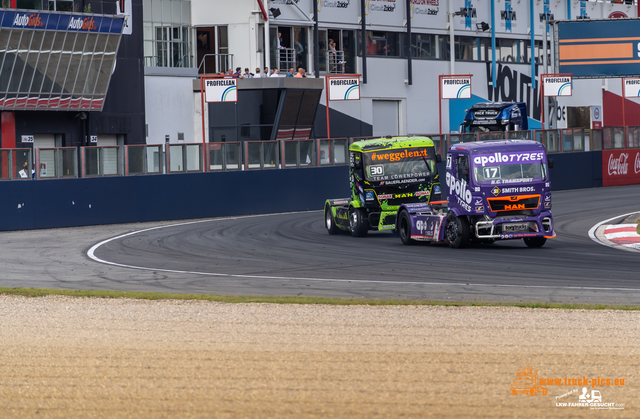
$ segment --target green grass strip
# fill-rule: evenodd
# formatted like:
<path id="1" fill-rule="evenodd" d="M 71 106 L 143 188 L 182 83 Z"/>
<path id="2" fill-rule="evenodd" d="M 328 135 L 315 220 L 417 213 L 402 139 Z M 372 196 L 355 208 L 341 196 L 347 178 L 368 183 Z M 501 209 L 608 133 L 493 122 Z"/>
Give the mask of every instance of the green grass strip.
<path id="1" fill-rule="evenodd" d="M 638 221 L 636 230 L 637 234 L 639 234 L 640 236 L 640 222 L 639 223 Z"/>
<path id="2" fill-rule="evenodd" d="M 0 295 L 9 295 L 29 297 L 40 297 L 53 295 L 88 298 L 118 298 L 152 300 L 197 300 L 230 303 L 250 303 L 339 305 L 343 306 L 354 305 L 385 306 L 453 306 L 457 307 L 468 306 L 497 307 L 545 308 L 560 309 L 577 309 L 600 310 L 608 309 L 619 310 L 640 310 L 640 306 L 624 305 L 592 304 L 571 304 L 528 302 L 507 303 L 503 302 L 464 302 L 417 300 L 371 299 L 359 299 L 287 296 L 278 297 L 260 296 L 230 296 L 203 294 L 188 294 L 118 291 L 45 289 L 37 288 L 6 288 L 0 287 Z"/>

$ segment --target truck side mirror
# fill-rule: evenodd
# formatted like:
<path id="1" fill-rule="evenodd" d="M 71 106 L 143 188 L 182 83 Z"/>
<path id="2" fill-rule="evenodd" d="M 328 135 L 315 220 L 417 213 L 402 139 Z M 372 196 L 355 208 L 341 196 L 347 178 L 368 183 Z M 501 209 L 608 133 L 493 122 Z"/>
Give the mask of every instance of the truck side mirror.
<path id="1" fill-rule="evenodd" d="M 549 158 L 548 160 L 548 164 L 549 168 L 553 168 L 554 166 L 554 160 L 553 158 Z"/>
<path id="2" fill-rule="evenodd" d="M 442 156 L 440 154 L 436 154 L 436 163 L 441 163 L 442 161 Z"/>

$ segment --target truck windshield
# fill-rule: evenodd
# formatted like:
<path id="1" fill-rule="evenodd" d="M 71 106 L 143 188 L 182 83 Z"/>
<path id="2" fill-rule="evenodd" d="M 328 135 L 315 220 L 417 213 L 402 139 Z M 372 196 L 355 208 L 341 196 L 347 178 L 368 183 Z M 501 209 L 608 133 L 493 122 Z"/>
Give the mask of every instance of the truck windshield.
<path id="1" fill-rule="evenodd" d="M 546 179 L 546 164 L 539 162 L 531 163 L 507 164 L 501 165 L 474 165 L 474 175 L 477 182 L 494 182 L 500 180 L 500 183 L 512 183 L 508 180 L 542 179 Z"/>
<path id="2" fill-rule="evenodd" d="M 410 148 L 404 149 L 382 150 L 365 153 L 366 175 L 367 180 L 376 182 L 399 179 L 423 178 L 437 171 L 436 166 L 434 149 L 429 147 L 424 148 Z"/>

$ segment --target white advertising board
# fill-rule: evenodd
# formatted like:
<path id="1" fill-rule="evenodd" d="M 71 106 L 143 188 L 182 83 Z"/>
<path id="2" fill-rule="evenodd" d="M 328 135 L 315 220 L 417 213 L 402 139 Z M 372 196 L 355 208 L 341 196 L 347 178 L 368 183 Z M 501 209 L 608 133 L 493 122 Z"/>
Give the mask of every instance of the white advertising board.
<path id="1" fill-rule="evenodd" d="M 503 0 L 505 1 L 496 2 L 494 10 L 495 28 L 496 33 L 509 33 L 526 35 L 530 24 L 529 18 L 530 14 L 529 6 L 529 2 L 525 2 L 516 0 Z"/>
<path id="2" fill-rule="evenodd" d="M 237 102 L 237 78 L 209 78 L 205 80 L 205 102 L 209 103 L 218 102 Z"/>
<path id="3" fill-rule="evenodd" d="M 628 98 L 633 97 L 640 97 L 640 78 L 624 78 L 624 97 Z"/>
<path id="4" fill-rule="evenodd" d="M 440 79 L 441 99 L 471 99 L 471 77 L 467 76 L 441 76 Z"/>
<path id="5" fill-rule="evenodd" d="M 543 75 L 542 79 L 545 97 L 572 96 L 572 75 Z"/>
<path id="6" fill-rule="evenodd" d="M 319 22 L 322 23 L 331 23 L 354 24 L 358 23 L 359 10 L 360 6 L 359 1 L 351 0 L 315 0 L 318 12 Z"/>
<path id="7" fill-rule="evenodd" d="M 410 0 L 410 14 L 412 27 L 417 28 L 439 29 L 446 30 L 447 28 L 447 0 Z"/>
<path id="8" fill-rule="evenodd" d="M 352 100 L 360 100 L 360 79 L 358 75 L 352 76 L 330 77 L 328 80 L 329 101 Z"/>
<path id="9" fill-rule="evenodd" d="M 398 0 L 368 0 L 365 4 L 366 23 L 368 24 L 382 26 L 393 26 L 400 27 L 404 26 L 403 22 L 406 17 L 405 6 L 405 2 Z"/>

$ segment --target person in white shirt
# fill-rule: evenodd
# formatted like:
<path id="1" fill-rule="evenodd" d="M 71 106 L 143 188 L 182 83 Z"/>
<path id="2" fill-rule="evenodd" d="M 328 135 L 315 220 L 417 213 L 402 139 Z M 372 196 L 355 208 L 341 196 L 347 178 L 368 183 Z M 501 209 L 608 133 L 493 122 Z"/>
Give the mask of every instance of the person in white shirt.
<path id="1" fill-rule="evenodd" d="M 261 77 L 263 78 L 268 77 L 269 77 L 269 69 L 270 68 L 266 67 L 265 66 L 264 71 Z"/>
<path id="2" fill-rule="evenodd" d="M 279 77 L 278 70 L 276 67 L 273 71 L 273 73 L 269 76 L 272 77 Z"/>

